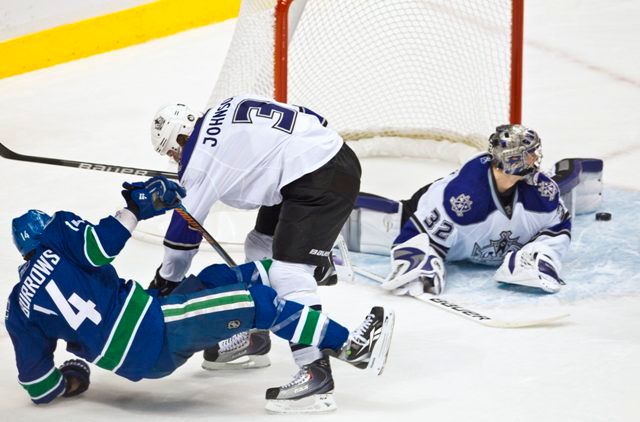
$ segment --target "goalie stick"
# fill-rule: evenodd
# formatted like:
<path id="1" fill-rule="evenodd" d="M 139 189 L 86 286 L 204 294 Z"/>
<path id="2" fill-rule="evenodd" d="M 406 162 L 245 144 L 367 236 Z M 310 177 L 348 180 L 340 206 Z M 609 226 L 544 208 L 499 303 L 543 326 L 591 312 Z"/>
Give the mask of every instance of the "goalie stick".
<path id="1" fill-rule="evenodd" d="M 489 327 L 500 328 L 519 328 L 545 325 L 559 320 L 568 317 L 570 314 L 561 314 L 549 317 L 531 320 L 511 321 L 499 320 L 464 307 L 447 300 L 431 294 L 425 293 L 414 297 L 421 301 L 450 312 L 482 325 Z M 385 279 L 378 275 L 358 267 L 352 266 L 354 272 L 372 280 L 382 283 Z"/>
<path id="2" fill-rule="evenodd" d="M 171 179 L 178 179 L 177 173 L 165 171 L 113 165 L 109 164 L 88 162 L 35 156 L 19 154 L 11 150 L 0 142 L 0 156 L 7 159 L 21 161 L 61 166 L 77 168 L 91 170 L 131 175 L 151 177 L 156 176 L 164 176 Z"/>

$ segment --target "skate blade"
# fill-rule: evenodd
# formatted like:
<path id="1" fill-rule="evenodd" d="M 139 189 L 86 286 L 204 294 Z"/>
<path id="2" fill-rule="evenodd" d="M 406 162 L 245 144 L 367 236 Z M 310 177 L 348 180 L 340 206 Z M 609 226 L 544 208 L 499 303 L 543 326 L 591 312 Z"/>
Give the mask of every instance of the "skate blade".
<path id="1" fill-rule="evenodd" d="M 385 316 L 383 322 L 382 330 L 379 338 L 374 347 L 368 364 L 367 369 L 374 372 L 377 375 L 381 375 L 384 369 L 387 359 L 391 343 L 395 320 L 395 315 L 394 311 L 388 310 L 385 309 Z"/>
<path id="2" fill-rule="evenodd" d="M 319 413 L 326 413 L 335 411 L 337 408 L 332 392 L 325 394 L 318 394 L 296 400 L 267 400 L 265 407 L 268 413 L 286 414 Z"/>
<path id="3" fill-rule="evenodd" d="M 228 370 L 251 369 L 261 368 L 270 366 L 270 360 L 268 355 L 253 355 L 249 356 L 243 356 L 229 362 L 215 362 L 204 360 L 201 365 L 203 369 L 210 370 Z"/>

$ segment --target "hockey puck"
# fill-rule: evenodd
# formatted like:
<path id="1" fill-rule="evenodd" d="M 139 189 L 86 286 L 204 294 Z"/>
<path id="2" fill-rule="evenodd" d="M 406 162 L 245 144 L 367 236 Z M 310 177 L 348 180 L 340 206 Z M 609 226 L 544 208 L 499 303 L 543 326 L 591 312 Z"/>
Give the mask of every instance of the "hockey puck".
<path id="1" fill-rule="evenodd" d="M 612 216 L 611 213 L 605 212 L 597 212 L 595 216 L 596 220 L 601 221 L 610 221 Z"/>

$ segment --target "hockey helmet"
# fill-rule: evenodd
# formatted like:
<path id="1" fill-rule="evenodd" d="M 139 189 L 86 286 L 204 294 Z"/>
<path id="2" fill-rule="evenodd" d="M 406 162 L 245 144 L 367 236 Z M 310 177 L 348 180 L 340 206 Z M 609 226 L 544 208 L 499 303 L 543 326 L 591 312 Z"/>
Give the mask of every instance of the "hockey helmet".
<path id="1" fill-rule="evenodd" d="M 489 146 L 488 151 L 492 157 L 492 163 L 506 174 L 522 176 L 530 175 L 539 171 L 542 157 L 541 144 L 540 138 L 536 132 L 524 126 L 516 124 L 517 125 L 502 125 L 497 127 L 495 132 L 489 138 Z"/>
<path id="2" fill-rule="evenodd" d="M 51 216 L 41 211 L 32 209 L 28 211 L 24 214 L 12 220 L 12 235 L 14 244 L 23 257 L 25 256 L 39 245 L 41 236 L 46 226 L 51 221 Z"/>
<path id="3" fill-rule="evenodd" d="M 178 137 L 182 135 L 187 137 L 191 135 L 198 119 L 202 117 L 202 113 L 193 110 L 183 104 L 173 104 L 164 106 L 158 110 L 151 126 L 151 141 L 157 153 L 165 155 L 172 150 L 176 152 L 180 150 L 180 146 L 178 143 Z"/>

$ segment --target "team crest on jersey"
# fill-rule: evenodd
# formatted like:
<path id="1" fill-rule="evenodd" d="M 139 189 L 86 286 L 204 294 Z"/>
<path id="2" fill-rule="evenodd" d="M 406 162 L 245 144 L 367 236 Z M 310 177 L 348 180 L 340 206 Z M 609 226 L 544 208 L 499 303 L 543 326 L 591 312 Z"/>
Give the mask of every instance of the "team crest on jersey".
<path id="1" fill-rule="evenodd" d="M 556 184 L 552 182 L 543 182 L 538 185 L 538 190 L 542 197 L 550 198 L 549 199 L 550 201 L 553 200 L 558 192 L 558 189 Z"/>
<path id="2" fill-rule="evenodd" d="M 451 197 L 449 201 L 451 205 L 451 208 L 455 213 L 458 217 L 462 217 L 465 213 L 471 210 L 471 206 L 473 202 L 470 198 L 470 196 L 465 194 L 461 194 L 457 197 Z"/>
<path id="3" fill-rule="evenodd" d="M 491 156 L 485 156 L 481 158 L 480 161 L 481 164 L 485 164 L 493 160 Z"/>
<path id="4" fill-rule="evenodd" d="M 234 320 L 228 321 L 227 328 L 231 330 L 239 328 L 241 324 L 240 320 L 236 320 L 238 319 Z"/>
<path id="5" fill-rule="evenodd" d="M 522 248 L 523 244 L 519 242 L 519 236 L 511 237 L 513 232 L 509 231 L 500 232 L 499 239 L 493 240 L 489 240 L 489 245 L 481 246 L 477 243 L 474 244 L 472 254 L 470 259 L 472 262 L 491 265 L 500 265 L 504 259 L 505 255 L 509 252 L 518 250 Z"/>

